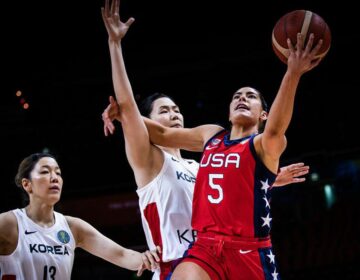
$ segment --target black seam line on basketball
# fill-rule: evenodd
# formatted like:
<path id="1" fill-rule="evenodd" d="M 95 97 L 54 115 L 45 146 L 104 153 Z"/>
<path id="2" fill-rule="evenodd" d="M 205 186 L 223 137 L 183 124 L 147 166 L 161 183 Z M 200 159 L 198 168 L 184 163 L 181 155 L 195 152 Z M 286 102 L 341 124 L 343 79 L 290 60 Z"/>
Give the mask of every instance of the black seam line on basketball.
<path id="1" fill-rule="evenodd" d="M 25 230 L 25 233 L 26 235 L 35 233 L 38 231 L 29 231 Z"/>

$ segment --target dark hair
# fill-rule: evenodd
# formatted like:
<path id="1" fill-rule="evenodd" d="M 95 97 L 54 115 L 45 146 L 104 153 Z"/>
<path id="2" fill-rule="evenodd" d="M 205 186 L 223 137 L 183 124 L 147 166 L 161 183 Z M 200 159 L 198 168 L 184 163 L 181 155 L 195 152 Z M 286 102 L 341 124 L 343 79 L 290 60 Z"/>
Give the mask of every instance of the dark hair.
<path id="1" fill-rule="evenodd" d="M 264 111 L 268 112 L 268 105 L 263 95 L 259 90 L 254 88 L 257 92 L 259 96 L 261 102 L 262 108 Z M 266 120 L 264 121 L 260 123 L 259 122 L 258 132 L 261 133 L 263 132 L 265 127 L 266 121 Z"/>
<path id="2" fill-rule="evenodd" d="M 263 110 L 267 112 L 268 112 L 268 105 L 264 97 L 260 91 L 258 91 L 262 106 Z"/>
<path id="3" fill-rule="evenodd" d="M 18 171 L 15 177 L 15 182 L 16 186 L 20 188 L 22 191 L 24 202 L 25 203 L 29 201 L 29 197 L 27 192 L 23 189 L 22 184 L 22 179 L 31 179 L 31 175 L 30 175 L 35 166 L 40 159 L 44 157 L 50 157 L 56 160 L 56 158 L 52 155 L 48 153 L 34 153 L 23 159 L 20 164 L 18 168 Z"/>
<path id="4" fill-rule="evenodd" d="M 262 93 L 258 90 L 256 91 L 258 91 L 262 106 L 263 110 L 267 112 L 268 112 L 268 105 Z M 258 129 L 259 133 L 262 133 L 264 130 L 266 122 L 266 120 L 264 121 L 259 124 L 259 128 Z"/>
<path id="5" fill-rule="evenodd" d="M 156 92 L 157 93 L 151 94 L 153 95 L 148 96 L 141 102 L 140 107 L 140 112 L 142 116 L 149 117 L 153 109 L 153 102 L 160 98 L 168 98 L 172 100 L 175 103 L 174 99 L 165 94 Z"/>

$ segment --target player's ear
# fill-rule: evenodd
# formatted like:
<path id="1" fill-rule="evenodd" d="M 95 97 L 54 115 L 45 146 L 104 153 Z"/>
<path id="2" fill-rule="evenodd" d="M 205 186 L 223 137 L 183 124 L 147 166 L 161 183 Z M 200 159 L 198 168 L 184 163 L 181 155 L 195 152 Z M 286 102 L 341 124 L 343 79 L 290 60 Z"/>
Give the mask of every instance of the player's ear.
<path id="1" fill-rule="evenodd" d="M 32 194 L 32 185 L 30 180 L 26 178 L 23 178 L 22 181 L 22 186 L 25 191 L 30 194 L 31 192 Z"/>
<path id="2" fill-rule="evenodd" d="M 263 110 L 260 115 L 260 120 L 262 121 L 266 121 L 268 117 L 268 113 L 267 112 Z"/>

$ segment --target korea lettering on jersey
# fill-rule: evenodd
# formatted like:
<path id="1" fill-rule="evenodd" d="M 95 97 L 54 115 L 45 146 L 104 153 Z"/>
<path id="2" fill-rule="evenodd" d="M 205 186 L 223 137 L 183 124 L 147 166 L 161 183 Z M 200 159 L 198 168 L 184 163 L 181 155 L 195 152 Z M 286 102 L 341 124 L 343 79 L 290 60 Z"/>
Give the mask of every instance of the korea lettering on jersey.
<path id="1" fill-rule="evenodd" d="M 12 254 L 5 256 L 0 256 L 0 280 L 25 280 L 46 279 L 67 280 L 71 278 L 71 274 L 74 256 L 75 242 L 69 227 L 64 216 L 59 213 L 55 212 L 55 224 L 49 228 L 44 228 L 36 224 L 28 218 L 24 209 L 17 209 L 13 211 L 17 219 L 19 236 L 17 246 L 15 250 Z"/>
<path id="2" fill-rule="evenodd" d="M 54 246 L 43 244 L 31 244 L 30 242 L 28 250 L 30 254 L 41 254 L 62 255 L 70 255 L 69 251 L 65 245 L 52 245 Z M 57 235 L 60 242 L 64 243 L 68 243 L 70 238 L 68 233 L 66 231 L 60 230 Z M 35 233 L 37 232 L 29 232 L 25 231 L 25 234 L 30 234 Z"/>

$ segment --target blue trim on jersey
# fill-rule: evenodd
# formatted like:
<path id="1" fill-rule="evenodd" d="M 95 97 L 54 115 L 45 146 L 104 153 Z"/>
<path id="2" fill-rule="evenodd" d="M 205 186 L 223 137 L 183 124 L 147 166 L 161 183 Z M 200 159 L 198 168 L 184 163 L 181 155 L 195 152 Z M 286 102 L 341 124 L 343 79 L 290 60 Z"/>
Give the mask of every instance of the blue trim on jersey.
<path id="1" fill-rule="evenodd" d="M 273 280 L 274 278 L 272 274 L 273 273 L 276 271 L 277 274 L 278 272 L 278 270 L 276 265 L 276 261 L 275 259 L 275 263 L 270 262 L 270 258 L 266 255 L 270 255 L 270 252 L 274 250 L 273 249 L 272 247 L 268 248 L 264 248 L 258 249 L 258 251 L 260 256 L 263 272 L 264 270 L 264 279 L 267 280 Z M 280 275 L 277 275 L 277 279 L 280 280 L 281 280 Z"/>
<path id="2" fill-rule="evenodd" d="M 224 145 L 227 146 L 238 144 L 245 140 L 250 138 L 254 136 L 256 135 L 254 134 L 252 134 L 248 136 L 242 138 L 230 140 L 229 137 L 230 139 L 230 133 L 229 133 L 224 136 Z"/>
<path id="3" fill-rule="evenodd" d="M 271 197 L 271 187 L 275 180 L 277 175 L 269 170 L 258 156 L 255 150 L 254 143 L 255 134 L 250 139 L 249 144 L 251 152 L 255 160 L 254 181 L 254 231 L 255 237 L 261 238 L 269 236 L 271 228 L 271 221 L 269 221 L 269 226 L 265 223 L 264 218 L 272 218 L 270 211 L 270 207 L 267 206 L 267 203 L 270 203 Z M 266 190 L 261 188 L 268 185 L 269 186 Z"/>
<path id="4" fill-rule="evenodd" d="M 209 139 L 205 144 L 203 148 L 203 152 L 205 149 L 208 145 L 210 141 L 211 141 L 216 137 L 226 131 L 226 129 L 222 129 L 222 130 L 218 132 L 215 134 L 210 138 Z"/>
<path id="5" fill-rule="evenodd" d="M 255 159 L 257 164 L 263 165 L 263 167 L 266 171 L 267 172 L 271 174 L 276 178 L 277 174 L 274 173 L 267 168 L 262 161 L 258 156 L 255 149 L 254 142 L 254 138 L 259 134 L 252 134 L 250 140 L 250 149 L 254 158 Z"/>

